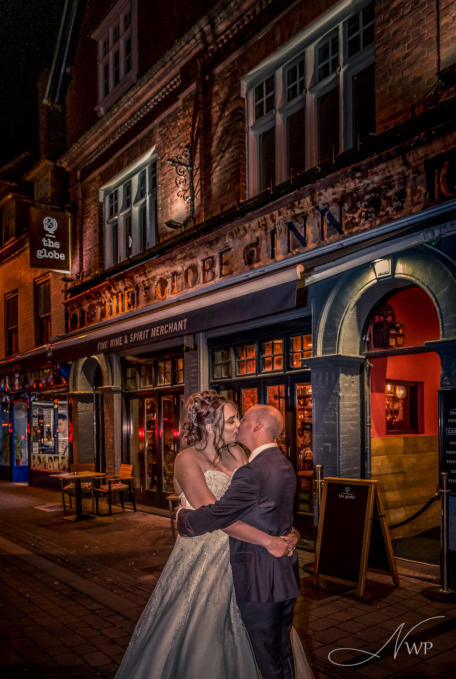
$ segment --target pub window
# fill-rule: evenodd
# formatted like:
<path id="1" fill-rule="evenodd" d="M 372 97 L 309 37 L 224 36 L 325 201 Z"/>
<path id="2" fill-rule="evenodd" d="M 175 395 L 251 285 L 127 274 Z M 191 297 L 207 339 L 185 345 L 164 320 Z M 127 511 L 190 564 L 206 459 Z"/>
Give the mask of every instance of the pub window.
<path id="1" fill-rule="evenodd" d="M 141 387 L 145 386 L 149 386 L 154 384 L 154 378 L 153 363 L 146 363 L 141 365 L 140 370 L 140 383 Z"/>
<path id="2" fill-rule="evenodd" d="M 177 357 L 175 360 L 175 378 L 174 380 L 176 384 L 182 384 L 184 381 L 184 362 L 183 357 Z"/>
<path id="3" fill-rule="evenodd" d="M 137 366 L 127 366 L 125 369 L 125 389 L 136 389 L 138 385 L 137 384 Z"/>
<path id="4" fill-rule="evenodd" d="M 256 370 L 256 344 L 247 344 L 236 347 L 236 374 L 238 375 L 255 374 Z"/>
<path id="5" fill-rule="evenodd" d="M 337 17 L 331 9 L 319 18 L 318 34 L 314 27 L 305 28 L 285 47 L 270 55 L 242 80 L 241 91 L 246 100 L 248 195 L 252 196 L 324 162 L 333 162 L 338 154 L 364 143 L 375 130 L 374 64 L 375 60 L 375 17 L 374 2 L 359 1 L 354 12 L 352 2 L 338 8 Z"/>
<path id="6" fill-rule="evenodd" d="M 272 127 L 259 135 L 259 158 L 260 180 L 260 192 L 275 184 L 275 128 Z"/>
<path id="7" fill-rule="evenodd" d="M 423 387 L 422 383 L 406 381 L 396 381 L 388 380 L 385 386 L 385 402 L 386 434 L 394 435 L 403 434 L 419 434 L 422 430 L 422 399 Z"/>
<path id="8" fill-rule="evenodd" d="M 360 11 L 352 16 L 345 22 L 346 44 L 346 49 L 348 57 L 352 57 L 357 53 L 374 42 L 374 4 L 372 1 Z"/>
<path id="9" fill-rule="evenodd" d="M 50 290 L 50 278 L 39 281 L 35 281 L 34 286 L 35 312 L 35 340 L 37 345 L 42 345 L 48 343 L 51 333 L 51 313 Z"/>
<path id="10" fill-rule="evenodd" d="M 262 372 L 269 372 L 277 370 L 283 370 L 283 339 L 274 339 L 265 342 L 262 344 L 261 365 Z"/>
<path id="11" fill-rule="evenodd" d="M 290 368 L 300 368 L 305 367 L 305 359 L 312 357 L 312 335 L 310 334 L 304 335 L 294 336 L 290 338 Z"/>
<path id="12" fill-rule="evenodd" d="M 18 352 L 18 296 L 17 291 L 13 293 L 9 293 L 5 298 L 5 339 L 6 355 L 9 356 Z"/>
<path id="13" fill-rule="evenodd" d="M 318 81 L 320 81 L 332 74 L 336 72 L 339 65 L 339 40 L 337 30 L 324 39 L 317 47 L 317 69 Z"/>
<path id="14" fill-rule="evenodd" d="M 172 363 L 171 359 L 165 359 L 157 361 L 157 365 L 156 382 L 157 386 L 164 385 L 168 385 L 172 383 Z"/>
<path id="15" fill-rule="evenodd" d="M 338 86 L 323 94 L 318 99 L 317 109 L 318 131 L 318 162 L 322 162 L 333 159 L 339 152 L 339 93 Z"/>
<path id="16" fill-rule="evenodd" d="M 100 190 L 100 199 L 104 205 L 105 266 L 109 267 L 147 250 L 156 244 L 157 236 L 157 173 L 155 151 L 152 150 L 128 168 Z"/>
<path id="17" fill-rule="evenodd" d="M 103 115 L 114 102 L 135 82 L 138 68 L 137 63 L 137 0 L 119 0 L 112 8 L 92 35 L 93 39 L 97 41 L 98 49 L 97 69 L 98 77 L 98 103 L 96 109 L 99 115 Z"/>
<path id="18" fill-rule="evenodd" d="M 214 351 L 213 356 L 213 375 L 214 379 L 227 378 L 231 377 L 231 354 L 230 349 L 223 349 Z"/>
<path id="19" fill-rule="evenodd" d="M 274 76 L 270 76 L 260 83 L 255 88 L 255 120 L 257 120 L 273 110 L 274 108 L 275 95 L 274 86 Z"/>

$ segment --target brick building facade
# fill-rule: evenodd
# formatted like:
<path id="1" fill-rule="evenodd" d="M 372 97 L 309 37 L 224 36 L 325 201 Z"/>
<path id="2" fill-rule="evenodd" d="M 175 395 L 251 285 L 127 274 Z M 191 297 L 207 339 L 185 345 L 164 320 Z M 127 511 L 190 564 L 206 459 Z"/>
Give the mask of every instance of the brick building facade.
<path id="1" fill-rule="evenodd" d="M 210 385 L 234 397 L 241 410 L 258 401 L 276 404 L 287 417 L 281 444 L 297 469 L 299 480 L 298 516 L 309 526 L 312 509 L 312 469 L 321 463 L 327 475 L 378 478 L 392 525 L 422 507 L 438 483 L 438 406 L 455 387 L 454 342 L 456 336 L 454 259 L 456 138 L 455 120 L 456 11 L 449 0 L 397 1 L 288 2 L 239 0 L 228 3 L 173 3 L 157 12 L 144 0 L 90 1 L 72 22 L 67 2 L 47 92 L 48 103 L 65 109 L 67 144 L 59 163 L 68 172 L 70 197 L 76 211 L 72 239 L 72 280 L 65 293 L 66 329 L 49 344 L 53 361 L 69 363 L 75 461 L 93 461 L 112 472 L 122 461 L 134 463 L 138 496 L 145 502 L 162 506 L 171 486 L 173 456 L 180 446 L 183 405 L 189 393 Z M 419 532 L 439 523 L 435 508 L 392 534 L 396 537 Z"/>

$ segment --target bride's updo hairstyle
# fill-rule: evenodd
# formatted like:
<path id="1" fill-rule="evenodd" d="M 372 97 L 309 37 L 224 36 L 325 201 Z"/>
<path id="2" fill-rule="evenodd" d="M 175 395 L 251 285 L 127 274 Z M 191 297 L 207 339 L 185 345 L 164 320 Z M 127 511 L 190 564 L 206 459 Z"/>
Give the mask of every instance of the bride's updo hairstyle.
<path id="1" fill-rule="evenodd" d="M 224 405 L 229 403 L 235 406 L 231 401 L 214 390 L 207 390 L 191 395 L 187 402 L 186 407 L 187 414 L 184 425 L 184 436 L 188 446 L 192 446 L 200 450 L 206 447 L 208 439 L 208 433 L 206 429 L 207 424 L 213 425 L 214 433 L 214 446 L 218 456 L 220 457 L 222 449 L 227 447 L 223 440 L 224 426 Z"/>

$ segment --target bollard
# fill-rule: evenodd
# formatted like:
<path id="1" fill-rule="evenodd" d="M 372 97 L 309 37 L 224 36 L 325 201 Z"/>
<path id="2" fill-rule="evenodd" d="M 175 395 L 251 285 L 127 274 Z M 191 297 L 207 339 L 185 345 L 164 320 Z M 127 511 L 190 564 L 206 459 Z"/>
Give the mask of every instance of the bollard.
<path id="1" fill-rule="evenodd" d="M 315 466 L 314 485 L 314 495 L 315 499 L 314 508 L 314 525 L 317 526 L 318 524 L 320 512 L 322 496 L 323 474 L 323 465 L 319 464 Z"/>
<path id="2" fill-rule="evenodd" d="M 449 507 L 448 472 L 440 472 L 440 491 L 442 500 L 441 517 L 441 576 L 442 592 L 446 593 L 449 592 L 448 587 L 448 555 L 449 533 L 449 525 L 448 521 L 449 515 L 448 509 Z"/>
<path id="3" fill-rule="evenodd" d="M 456 602 L 456 593 L 452 590 L 448 588 L 448 556 L 449 534 L 449 514 L 448 509 L 449 505 L 448 472 L 440 472 L 440 484 L 439 493 L 441 497 L 441 555 L 440 559 L 441 583 L 441 587 L 430 587 L 423 590 L 422 594 L 429 599 L 449 602 Z"/>

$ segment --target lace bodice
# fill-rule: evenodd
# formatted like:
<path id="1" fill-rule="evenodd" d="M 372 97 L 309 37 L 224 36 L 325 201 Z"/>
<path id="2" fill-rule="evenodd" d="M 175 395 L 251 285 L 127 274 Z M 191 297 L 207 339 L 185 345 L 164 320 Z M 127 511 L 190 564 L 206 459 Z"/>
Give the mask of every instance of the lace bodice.
<path id="1" fill-rule="evenodd" d="M 231 479 L 226 473 L 215 469 L 209 469 L 204 472 L 204 474 L 207 486 L 217 500 L 223 496 L 230 484 Z M 179 495 L 180 501 L 183 507 L 189 509 L 194 509 L 183 492 Z"/>

